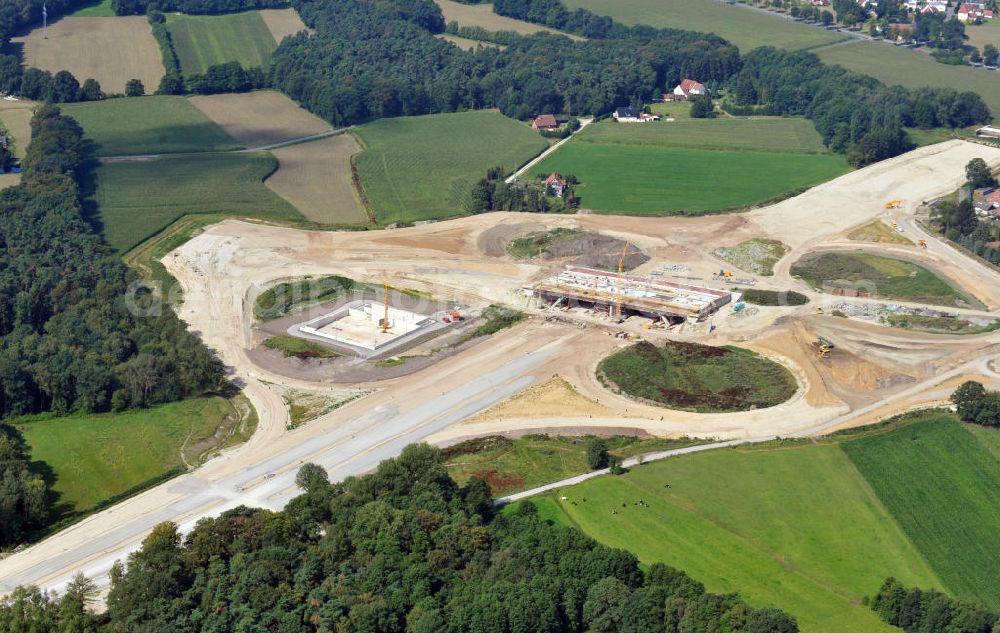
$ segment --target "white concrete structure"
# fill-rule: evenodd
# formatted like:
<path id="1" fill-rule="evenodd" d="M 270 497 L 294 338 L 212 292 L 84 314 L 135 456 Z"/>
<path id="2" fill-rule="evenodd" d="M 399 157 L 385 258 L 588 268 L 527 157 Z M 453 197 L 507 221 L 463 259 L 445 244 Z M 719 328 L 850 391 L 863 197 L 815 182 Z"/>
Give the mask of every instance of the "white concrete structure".
<path id="1" fill-rule="evenodd" d="M 298 326 L 300 333 L 367 350 L 375 350 L 400 338 L 435 323 L 433 319 L 425 315 L 389 306 L 388 311 L 389 326 L 384 333 L 380 324 L 385 315 L 385 306 L 382 302 L 365 300 L 352 302 L 331 313 L 318 317 Z"/>

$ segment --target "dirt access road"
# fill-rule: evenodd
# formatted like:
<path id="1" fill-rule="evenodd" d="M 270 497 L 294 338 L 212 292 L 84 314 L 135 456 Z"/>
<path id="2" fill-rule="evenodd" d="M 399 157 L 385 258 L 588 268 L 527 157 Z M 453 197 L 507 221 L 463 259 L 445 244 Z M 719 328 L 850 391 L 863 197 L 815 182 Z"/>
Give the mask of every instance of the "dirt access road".
<path id="1" fill-rule="evenodd" d="M 247 353 L 256 343 L 250 308 L 257 293 L 276 281 L 308 275 L 338 274 L 374 283 L 386 278 L 396 285 L 429 292 L 437 299 L 475 306 L 495 302 L 516 305 L 525 301 L 522 287 L 559 268 L 560 262 L 519 260 L 483 253 L 480 237 L 498 227 L 525 223 L 524 214 L 496 213 L 390 231 L 314 232 L 233 221 L 218 223 L 167 256 L 163 262 L 185 290 L 178 313 L 226 363 L 259 412 L 260 429 L 247 445 L 233 449 L 196 470 L 117 505 L 0 562 L 0 594 L 27 582 L 58 590 L 79 570 L 103 584 L 111 562 L 127 555 L 155 523 L 171 519 L 187 530 L 199 517 L 212 516 L 241 503 L 278 508 L 294 494 L 293 473 L 306 460 L 322 464 L 334 479 L 365 472 L 409 443 L 422 439 L 546 426 L 580 430 L 588 426 L 641 428 L 657 434 L 684 434 L 742 440 L 773 435 L 793 435 L 850 423 L 855 417 L 902 410 L 947 394 L 934 376 L 958 377 L 979 371 L 1000 347 L 1000 333 L 965 337 L 911 333 L 838 318 L 812 316 L 812 307 L 763 309 L 757 316 L 718 315 L 715 331 L 700 326 L 674 332 L 643 332 L 638 324 L 614 325 L 584 314 L 569 315 L 532 310 L 536 318 L 408 376 L 372 384 L 315 384 L 293 380 L 252 362 Z M 956 141 L 934 146 L 855 172 L 791 200 L 744 215 L 662 219 L 601 216 L 532 216 L 532 226 L 576 226 L 630 240 L 653 258 L 642 270 L 652 270 L 668 262 L 682 262 L 696 279 L 718 269 L 720 263 L 708 253 L 715 247 L 754 237 L 778 238 L 798 253 L 841 239 L 845 231 L 883 215 L 885 199 L 906 199 L 909 214 L 915 202 L 948 192 L 960 181 L 966 161 L 979 155 L 1000 166 L 1000 150 Z M 606 334 L 622 327 L 656 342 L 672 337 L 716 344 L 733 343 L 756 350 L 790 367 L 801 384 L 791 401 L 769 409 L 717 415 L 700 415 L 643 405 L 606 391 L 592 376 L 599 358 L 625 343 Z M 559 419 L 477 420 L 475 429 L 462 422 L 556 373 L 611 412 L 607 419 L 582 418 L 571 411 Z M 363 389 L 373 392 L 294 431 L 285 431 L 288 414 L 278 392 L 285 388 Z M 835 338 L 839 346 L 829 362 L 818 361 L 812 346 L 818 333 Z M 791 284 L 786 269 L 767 284 Z M 933 253 L 962 266 L 957 252 Z M 913 258 L 930 257 L 914 248 Z"/>

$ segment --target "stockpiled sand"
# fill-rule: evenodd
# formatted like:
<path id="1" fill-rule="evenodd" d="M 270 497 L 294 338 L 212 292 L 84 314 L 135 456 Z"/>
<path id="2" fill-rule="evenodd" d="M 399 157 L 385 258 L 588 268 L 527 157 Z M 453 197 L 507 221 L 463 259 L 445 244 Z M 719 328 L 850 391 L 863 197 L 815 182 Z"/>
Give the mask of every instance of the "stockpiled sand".
<path id="1" fill-rule="evenodd" d="M 330 129 L 329 124 L 301 108 L 286 96 L 274 91 L 258 91 L 244 94 L 226 94 L 191 97 L 190 102 L 202 112 L 220 126 L 241 145 L 252 148 L 265 146 L 322 133 Z"/>
<path id="2" fill-rule="evenodd" d="M 24 36 L 11 39 L 14 44 L 23 46 L 23 60 L 26 65 L 54 72 L 68 69 L 81 83 L 88 78 L 95 78 L 106 92 L 124 92 L 126 81 L 134 78 L 141 79 L 148 93 L 154 92 L 164 72 L 160 51 L 147 20 L 144 16 L 103 18 L 87 17 L 74 18 L 69 16 L 49 25 L 46 40 L 41 29 L 36 29 Z"/>
<path id="3" fill-rule="evenodd" d="M 279 160 L 279 169 L 265 181 L 266 186 L 295 206 L 303 216 L 312 221 L 327 224 L 351 224 L 368 223 L 368 218 L 355 191 L 351 176 L 350 156 L 361 150 L 354 138 L 346 133 L 310 142 L 275 149 L 271 152 Z"/>
<path id="4" fill-rule="evenodd" d="M 312 31 L 302 21 L 298 13 L 292 8 L 286 9 L 267 9 L 257 11 L 272 34 L 276 42 L 280 43 L 283 38 L 287 36 L 293 35 L 303 30 Z"/>

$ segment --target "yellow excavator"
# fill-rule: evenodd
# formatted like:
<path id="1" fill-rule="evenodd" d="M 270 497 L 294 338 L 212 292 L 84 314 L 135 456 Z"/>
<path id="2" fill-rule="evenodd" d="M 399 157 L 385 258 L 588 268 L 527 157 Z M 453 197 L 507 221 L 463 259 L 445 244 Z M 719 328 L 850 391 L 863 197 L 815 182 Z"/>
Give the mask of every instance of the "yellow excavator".
<path id="1" fill-rule="evenodd" d="M 927 248 L 927 244 L 925 240 L 921 239 L 918 242 L 918 246 L 925 249 Z"/>
<path id="2" fill-rule="evenodd" d="M 885 209 L 896 209 L 902 207 L 902 200 L 891 200 L 885 204 Z"/>
<path id="3" fill-rule="evenodd" d="M 826 359 L 829 355 L 834 346 L 831 342 L 823 337 L 818 337 L 818 348 L 817 352 L 820 359 Z"/>

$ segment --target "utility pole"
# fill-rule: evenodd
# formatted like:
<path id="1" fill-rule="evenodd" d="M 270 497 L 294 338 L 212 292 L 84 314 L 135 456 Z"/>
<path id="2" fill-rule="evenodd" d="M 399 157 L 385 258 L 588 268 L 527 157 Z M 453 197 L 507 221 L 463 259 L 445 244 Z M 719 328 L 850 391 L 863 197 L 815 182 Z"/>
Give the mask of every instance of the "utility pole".
<path id="1" fill-rule="evenodd" d="M 43 4 L 42 10 L 43 18 L 43 39 L 47 39 L 47 7 L 44 1 Z"/>

